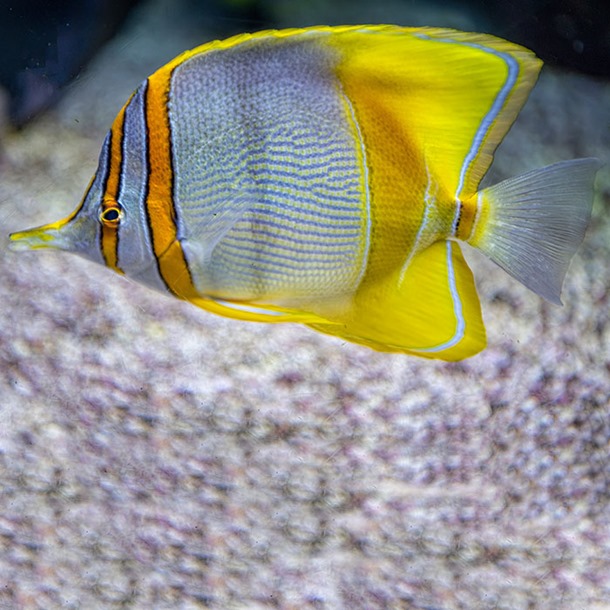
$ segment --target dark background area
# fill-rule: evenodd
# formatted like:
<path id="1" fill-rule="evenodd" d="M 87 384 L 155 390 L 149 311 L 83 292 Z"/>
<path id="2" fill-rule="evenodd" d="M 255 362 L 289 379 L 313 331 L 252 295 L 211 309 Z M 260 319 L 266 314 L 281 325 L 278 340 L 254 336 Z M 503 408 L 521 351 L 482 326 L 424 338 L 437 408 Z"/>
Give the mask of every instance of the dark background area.
<path id="1" fill-rule="evenodd" d="M 145 0 L 24 0 L 16 3 L 5 0 L 0 7 L 0 83 L 8 93 L 9 119 L 16 126 L 22 125 L 57 99 L 60 91 L 79 74 L 104 43 L 123 27 L 125 21 L 136 6 L 145 4 Z M 362 21 L 397 22 L 403 25 L 439 25 L 468 28 L 497 35 L 529 47 L 548 63 L 599 76 L 610 76 L 610 4 L 605 0 L 513 0 L 493 2 L 482 0 L 438 2 L 415 2 L 411 0 L 395 0 L 362 7 Z M 316 24 L 322 18 L 328 25 L 354 21 L 354 2 L 318 2 L 289 2 L 285 0 L 180 0 L 174 3 L 175 12 L 187 18 L 195 28 L 200 23 L 202 32 L 215 32 L 220 38 L 241 31 Z"/>

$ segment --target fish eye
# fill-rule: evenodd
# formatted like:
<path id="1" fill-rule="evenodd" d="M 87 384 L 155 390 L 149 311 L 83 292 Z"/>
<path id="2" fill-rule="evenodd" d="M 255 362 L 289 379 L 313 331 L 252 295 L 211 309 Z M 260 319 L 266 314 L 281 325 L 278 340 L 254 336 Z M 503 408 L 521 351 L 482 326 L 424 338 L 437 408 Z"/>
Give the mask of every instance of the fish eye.
<path id="1" fill-rule="evenodd" d="M 99 218 L 102 223 L 107 226 L 118 226 L 119 223 L 123 216 L 123 211 L 121 207 L 117 204 L 102 209 L 100 213 Z"/>

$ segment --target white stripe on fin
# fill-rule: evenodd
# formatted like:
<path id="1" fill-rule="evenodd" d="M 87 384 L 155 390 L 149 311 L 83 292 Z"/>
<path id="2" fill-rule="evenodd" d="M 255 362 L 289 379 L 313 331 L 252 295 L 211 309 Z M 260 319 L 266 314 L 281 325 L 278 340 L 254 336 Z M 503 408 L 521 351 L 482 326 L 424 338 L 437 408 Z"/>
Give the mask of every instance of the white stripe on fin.
<path id="1" fill-rule="evenodd" d="M 484 52 L 492 54 L 501 59 L 507 64 L 508 74 L 504 84 L 496 96 L 489 110 L 481 122 L 462 166 L 455 195 L 456 210 L 452 225 L 452 235 L 455 235 L 460 215 L 460 200 L 466 174 L 476 157 L 490 128 L 497 118 L 505 104 L 507 98 L 516 83 L 519 72 L 519 62 L 509 54 L 497 50 L 477 43 L 447 38 L 436 38 L 421 34 L 416 34 L 419 38 L 441 42 L 459 44 L 478 49 Z"/>
<path id="2" fill-rule="evenodd" d="M 432 194 L 432 178 L 427 164 L 424 160 L 426 170 L 427 180 L 426 189 L 424 197 L 424 211 L 422 220 L 414 241 L 412 248 L 403 265 L 399 277 L 399 285 L 403 283 L 409 266 L 414 256 L 417 251 L 423 234 L 427 226 L 432 213 L 436 211 L 435 207 L 436 203 L 436 192 L 438 192 L 438 186 L 435 182 L 435 192 Z"/>
<path id="3" fill-rule="evenodd" d="M 227 301 L 216 298 L 213 301 L 224 307 L 238 311 L 251 314 L 262 315 L 273 317 L 281 317 L 290 315 L 284 312 L 273 310 L 269 310 L 259 306 L 254 306 Z"/>
<path id="4" fill-rule="evenodd" d="M 446 241 L 447 255 L 448 282 L 452 300 L 454 313 L 456 320 L 456 327 L 453 336 L 445 342 L 428 348 L 413 348 L 411 351 L 425 353 L 433 353 L 443 351 L 455 347 L 464 338 L 466 325 L 463 313 L 462 303 L 457 288 L 453 264 L 452 251 L 452 243 L 448 240 Z"/>

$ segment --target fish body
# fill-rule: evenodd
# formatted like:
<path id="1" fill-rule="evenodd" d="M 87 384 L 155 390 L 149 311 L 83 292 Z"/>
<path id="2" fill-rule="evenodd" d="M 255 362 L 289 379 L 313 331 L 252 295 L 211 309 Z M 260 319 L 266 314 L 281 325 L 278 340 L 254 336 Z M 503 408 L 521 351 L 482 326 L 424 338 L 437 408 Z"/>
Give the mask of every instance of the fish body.
<path id="1" fill-rule="evenodd" d="M 485 346 L 485 332 L 473 277 L 461 253 L 459 240 L 479 248 L 514 276 L 547 299 L 558 302 L 565 271 L 584 233 L 590 215 L 592 181 L 598 163 L 591 159 L 563 162 L 480 191 L 477 186 L 491 163 L 495 149 L 514 120 L 536 80 L 542 63 L 528 50 L 494 37 L 442 29 L 387 26 L 346 26 L 260 32 L 213 42 L 182 54 L 146 79 L 121 109 L 103 144 L 98 167 L 79 207 L 65 220 L 11 236 L 15 247 L 48 247 L 71 251 L 212 312 L 244 320 L 304 323 L 320 331 L 374 348 L 454 361 L 475 354 Z"/>

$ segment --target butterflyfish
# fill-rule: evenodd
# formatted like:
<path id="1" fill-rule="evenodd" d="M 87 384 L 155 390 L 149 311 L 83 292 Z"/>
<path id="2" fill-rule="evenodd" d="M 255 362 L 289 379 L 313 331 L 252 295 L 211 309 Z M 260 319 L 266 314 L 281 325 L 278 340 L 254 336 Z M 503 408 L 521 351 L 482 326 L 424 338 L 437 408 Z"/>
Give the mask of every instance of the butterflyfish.
<path id="1" fill-rule="evenodd" d="M 475 281 L 462 253 L 460 241 L 472 245 L 541 297 L 558 304 L 564 275 L 586 229 L 591 213 L 593 179 L 599 163 L 594 158 L 566 161 L 478 190 L 495 152 L 535 83 L 542 63 L 531 51 L 496 37 L 444 29 L 370 25 L 293 29 L 244 34 L 187 51 L 145 79 L 120 111 L 103 142 L 97 170 L 78 208 L 65 220 L 10 235 L 14 249 L 51 248 L 73 252 L 142 283 L 217 314 L 250 321 L 302 323 L 318 331 L 379 350 L 457 361 L 483 350 L 486 338 Z"/>

